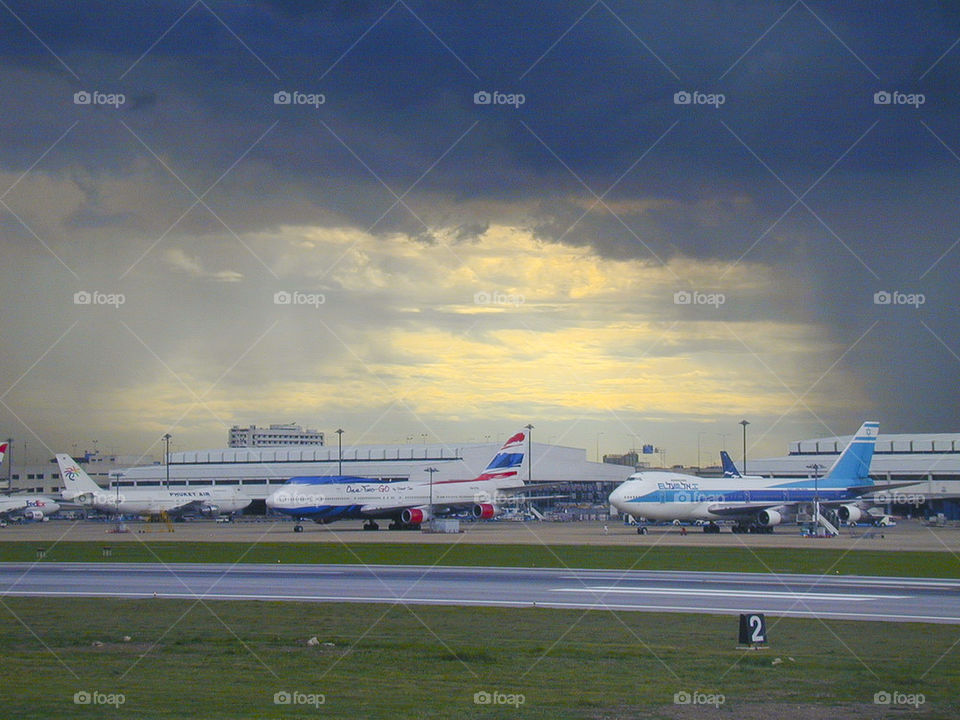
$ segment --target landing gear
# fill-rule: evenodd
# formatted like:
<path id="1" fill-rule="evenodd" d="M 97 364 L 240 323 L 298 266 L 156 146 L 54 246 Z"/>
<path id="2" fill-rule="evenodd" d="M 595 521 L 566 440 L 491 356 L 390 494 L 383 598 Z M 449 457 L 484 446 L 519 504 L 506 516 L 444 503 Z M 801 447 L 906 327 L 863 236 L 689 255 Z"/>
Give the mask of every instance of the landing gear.
<path id="1" fill-rule="evenodd" d="M 772 534 L 774 530 L 773 526 L 765 526 L 754 524 L 737 524 L 732 527 L 732 532 L 737 533 L 760 534 Z"/>
<path id="2" fill-rule="evenodd" d="M 703 532 L 709 534 L 720 534 L 720 526 L 713 522 L 711 522 L 703 526 Z"/>
<path id="3" fill-rule="evenodd" d="M 421 528 L 420 524 L 407 524 L 397 521 L 395 521 L 390 523 L 388 527 L 389 530 L 420 530 Z"/>
<path id="4" fill-rule="evenodd" d="M 303 529 L 303 525 L 299 524 L 299 523 L 295 525 L 293 529 L 295 533 L 302 533 L 304 528 Z"/>
<path id="5" fill-rule="evenodd" d="M 375 531 L 379 530 L 379 525 L 373 520 L 368 520 L 363 526 L 363 530 L 368 531 Z"/>
<path id="6" fill-rule="evenodd" d="M 645 535 L 647 534 L 647 530 L 646 526 L 638 526 L 637 529 L 637 534 L 641 535 Z"/>

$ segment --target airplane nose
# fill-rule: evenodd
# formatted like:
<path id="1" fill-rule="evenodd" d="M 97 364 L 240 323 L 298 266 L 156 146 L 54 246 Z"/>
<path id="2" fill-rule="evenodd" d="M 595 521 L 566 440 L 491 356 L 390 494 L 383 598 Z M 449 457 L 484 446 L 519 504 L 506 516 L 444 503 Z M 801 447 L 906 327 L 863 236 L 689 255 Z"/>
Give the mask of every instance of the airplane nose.
<path id="1" fill-rule="evenodd" d="M 615 507 L 620 508 L 620 503 L 623 497 L 623 492 L 621 487 L 618 487 L 611 493 L 608 499 L 610 504 L 614 505 Z"/>

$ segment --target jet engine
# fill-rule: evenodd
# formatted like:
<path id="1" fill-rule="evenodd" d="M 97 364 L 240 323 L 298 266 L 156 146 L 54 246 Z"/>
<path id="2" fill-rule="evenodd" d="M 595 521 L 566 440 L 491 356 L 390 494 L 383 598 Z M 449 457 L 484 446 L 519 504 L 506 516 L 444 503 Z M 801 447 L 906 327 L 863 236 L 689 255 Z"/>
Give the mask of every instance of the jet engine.
<path id="1" fill-rule="evenodd" d="M 490 519 L 496 516 L 497 512 L 497 508 L 493 504 L 487 503 L 478 503 L 472 507 L 472 516 L 476 519 Z"/>
<path id="2" fill-rule="evenodd" d="M 837 512 L 838 516 L 842 522 L 854 524 L 858 522 L 863 518 L 867 516 L 867 513 L 859 507 L 855 505 L 843 505 L 839 507 Z"/>
<path id="3" fill-rule="evenodd" d="M 418 525 L 430 519 L 430 515 L 428 511 L 418 508 L 408 508 L 401 511 L 400 519 L 403 524 L 410 525 Z"/>

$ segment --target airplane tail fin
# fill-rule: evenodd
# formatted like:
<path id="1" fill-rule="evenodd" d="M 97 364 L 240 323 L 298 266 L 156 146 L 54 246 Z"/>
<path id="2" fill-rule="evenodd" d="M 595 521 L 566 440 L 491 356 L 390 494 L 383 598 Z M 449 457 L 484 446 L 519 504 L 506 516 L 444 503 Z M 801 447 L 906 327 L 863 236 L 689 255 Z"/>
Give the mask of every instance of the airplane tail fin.
<path id="1" fill-rule="evenodd" d="M 722 449 L 720 453 L 723 471 L 723 477 L 728 478 L 742 478 L 741 474 L 727 452 Z"/>
<path id="2" fill-rule="evenodd" d="M 498 486 L 505 487 L 518 487 L 524 485 L 520 472 L 526 452 L 527 433 L 524 429 L 511 436 L 496 454 L 481 474 L 475 480 L 480 481 L 496 481 Z"/>
<path id="3" fill-rule="evenodd" d="M 864 422 L 844 450 L 821 480 L 822 485 L 841 487 L 871 485 L 872 481 L 869 477 L 869 472 L 879 428 L 879 422 Z"/>
<path id="4" fill-rule="evenodd" d="M 0 443 L 0 463 L 2 463 L 4 459 L 8 449 L 8 442 Z"/>
<path id="5" fill-rule="evenodd" d="M 57 453 L 56 457 L 65 489 L 62 494 L 65 500 L 73 500 L 86 495 L 93 496 L 104 492 L 69 455 Z"/>

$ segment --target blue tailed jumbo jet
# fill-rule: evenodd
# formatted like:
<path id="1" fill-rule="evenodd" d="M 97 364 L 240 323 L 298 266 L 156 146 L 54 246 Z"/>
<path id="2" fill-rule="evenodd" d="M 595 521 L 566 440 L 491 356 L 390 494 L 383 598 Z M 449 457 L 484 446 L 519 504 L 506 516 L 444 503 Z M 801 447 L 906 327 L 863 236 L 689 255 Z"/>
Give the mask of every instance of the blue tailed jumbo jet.
<path id="1" fill-rule="evenodd" d="M 842 521 L 855 520 L 866 515 L 860 496 L 889 487 L 875 485 L 868 475 L 879 427 L 878 422 L 865 422 L 825 475 L 819 478 L 791 479 L 742 476 L 727 455 L 724 459 L 724 476 L 720 478 L 705 478 L 668 471 L 643 471 L 632 475 L 610 495 L 609 500 L 614 507 L 636 518 L 658 521 L 705 521 L 704 532 L 719 532 L 718 520 L 734 520 L 733 532 L 772 532 L 773 527 L 784 522 L 795 521 L 799 513 L 807 512 L 819 522 L 826 524 L 819 512 L 822 505 L 834 508 Z"/>

